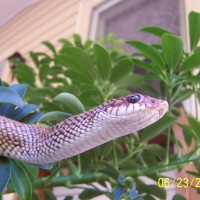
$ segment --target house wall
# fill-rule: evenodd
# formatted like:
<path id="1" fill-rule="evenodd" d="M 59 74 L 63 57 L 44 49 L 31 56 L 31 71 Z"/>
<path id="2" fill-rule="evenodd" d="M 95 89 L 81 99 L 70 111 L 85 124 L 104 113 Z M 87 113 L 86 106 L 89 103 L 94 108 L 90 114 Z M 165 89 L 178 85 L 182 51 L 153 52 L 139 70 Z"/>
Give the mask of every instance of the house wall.
<path id="1" fill-rule="evenodd" d="M 10 82 L 10 70 L 8 65 L 7 58 L 15 52 L 21 53 L 30 64 L 29 51 L 37 51 L 48 52 L 48 49 L 40 42 L 47 40 L 51 42 L 58 48 L 60 44 L 59 45 L 58 38 L 65 38 L 72 39 L 72 35 L 75 33 L 78 33 L 82 35 L 84 39 L 87 38 L 89 29 L 92 8 L 104 0 L 56 0 L 58 1 L 50 0 L 41 0 L 26 8 L 16 15 L 16 16 L 0 27 L 0 64 L 4 66 L 0 76 L 4 80 Z"/>

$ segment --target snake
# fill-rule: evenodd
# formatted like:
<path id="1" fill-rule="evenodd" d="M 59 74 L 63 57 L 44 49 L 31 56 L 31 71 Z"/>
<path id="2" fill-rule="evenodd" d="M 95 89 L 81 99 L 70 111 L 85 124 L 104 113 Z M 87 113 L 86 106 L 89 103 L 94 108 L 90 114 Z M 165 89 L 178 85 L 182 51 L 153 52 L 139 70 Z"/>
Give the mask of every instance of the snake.
<path id="1" fill-rule="evenodd" d="M 85 112 L 68 118 L 52 126 L 27 124 L 15 121 L 0 115 L 0 156 L 8 157 L 14 159 L 24 161 L 33 164 L 46 164 L 51 163 L 74 156 L 93 148 L 122 136 L 138 131 L 152 124 L 162 118 L 168 109 L 168 105 L 167 101 L 135 93 L 124 97 L 115 98 Z"/>

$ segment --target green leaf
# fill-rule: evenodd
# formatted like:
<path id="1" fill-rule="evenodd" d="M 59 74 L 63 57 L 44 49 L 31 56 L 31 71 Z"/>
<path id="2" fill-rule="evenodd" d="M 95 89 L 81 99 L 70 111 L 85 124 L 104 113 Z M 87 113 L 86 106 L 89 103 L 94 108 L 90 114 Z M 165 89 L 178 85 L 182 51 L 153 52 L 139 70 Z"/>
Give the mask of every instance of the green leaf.
<path id="1" fill-rule="evenodd" d="M 116 63 L 112 69 L 111 73 L 110 80 L 112 83 L 119 81 L 120 79 L 124 79 L 124 77 L 125 77 L 131 73 L 132 73 L 133 65 L 132 61 L 129 59 L 122 59 L 120 60 Z"/>
<path id="2" fill-rule="evenodd" d="M 110 76 L 111 68 L 111 59 L 109 53 L 101 46 L 97 44 L 95 44 L 94 47 L 94 55 L 98 69 L 99 72 L 103 80 L 108 80 L 109 76 Z"/>
<path id="3" fill-rule="evenodd" d="M 192 128 L 197 136 L 198 136 L 199 139 L 200 137 L 200 122 L 197 120 L 189 116 L 187 118 L 189 122 L 190 126 L 190 128 Z"/>
<path id="4" fill-rule="evenodd" d="M 43 41 L 42 44 L 44 44 L 47 48 L 53 52 L 53 54 L 56 54 L 56 50 L 54 46 L 53 47 L 53 43 L 52 45 L 51 43 L 47 41 Z"/>
<path id="5" fill-rule="evenodd" d="M 82 200 L 86 200 L 94 198 L 100 195 L 104 194 L 104 192 L 96 189 L 86 189 L 82 192 L 81 193 L 79 196 L 79 199 Z"/>
<path id="6" fill-rule="evenodd" d="M 164 117 L 155 123 L 151 125 L 144 129 L 143 130 L 141 135 L 142 137 L 142 142 L 145 143 L 152 139 L 153 138 L 160 134 L 168 127 L 174 123 L 177 119 L 176 117 L 170 117 L 169 115 L 165 115 Z"/>
<path id="7" fill-rule="evenodd" d="M 29 178 L 25 172 L 16 161 L 12 160 L 10 160 L 11 162 L 11 180 L 12 184 L 20 199 L 21 200 L 31 200 L 32 192 L 32 186 Z"/>
<path id="8" fill-rule="evenodd" d="M 80 72 L 85 73 L 86 73 L 89 75 L 90 79 L 95 80 L 95 78 L 96 76 L 94 67 L 90 58 L 82 49 L 75 47 L 67 47 L 63 48 L 60 56 L 66 56 L 66 58 L 60 57 L 64 62 L 63 64 L 66 66 L 70 66 L 71 64 L 71 68 L 77 72 L 77 70 L 72 68 L 76 67 L 80 70 L 83 70 Z M 81 75 L 83 75 L 82 73 Z"/>
<path id="9" fill-rule="evenodd" d="M 73 44 L 68 40 L 64 38 L 60 38 L 58 41 L 64 45 L 64 47 L 69 46 L 73 46 Z M 61 50 L 62 52 L 62 49 Z M 60 51 L 59 50 L 59 52 L 60 52 Z"/>
<path id="10" fill-rule="evenodd" d="M 17 67 L 13 70 L 14 73 L 17 79 L 20 83 L 25 83 L 31 85 L 29 86 L 34 86 L 35 84 L 35 74 L 32 68 L 27 65 L 23 63 L 16 62 Z"/>
<path id="11" fill-rule="evenodd" d="M 25 84 L 12 84 L 14 85 L 10 85 L 9 88 L 10 89 L 18 93 L 20 97 L 24 97 L 25 94 L 27 89 L 27 85 Z"/>
<path id="12" fill-rule="evenodd" d="M 19 107 L 23 107 L 24 105 L 24 103 L 22 99 L 17 93 L 12 90 L 8 88 L 2 87 L 0 87 L 0 102 L 3 103 L 7 103 L 15 105 Z"/>
<path id="13" fill-rule="evenodd" d="M 99 162 L 101 163 L 101 167 L 102 166 L 100 171 L 105 174 L 117 181 L 119 176 L 119 172 L 115 169 L 113 165 L 112 165 L 107 162 L 103 161 Z"/>
<path id="14" fill-rule="evenodd" d="M 40 118 L 39 122 L 51 121 L 55 121 L 58 122 L 72 116 L 71 114 L 65 112 L 57 111 L 53 111 L 49 112 L 45 114 Z"/>
<path id="15" fill-rule="evenodd" d="M 161 71 L 165 70 L 165 64 L 162 57 L 161 56 L 157 50 L 150 45 L 144 43 L 139 41 L 127 41 L 126 43 L 134 47 L 144 54 L 147 58 L 151 59 L 160 69 Z"/>
<path id="16" fill-rule="evenodd" d="M 57 200 L 56 196 L 50 191 L 48 190 L 46 190 L 44 191 L 45 199 L 50 200 Z"/>
<path id="17" fill-rule="evenodd" d="M 183 131 L 183 133 L 184 139 L 188 147 L 191 145 L 192 140 L 194 136 L 193 130 L 188 126 L 187 126 L 183 124 L 179 124 L 179 127 L 180 125 Z"/>
<path id="18" fill-rule="evenodd" d="M 24 117 L 21 121 L 21 122 L 29 124 L 32 124 L 38 121 L 43 115 L 43 113 L 39 112 L 34 112 L 36 113 L 31 113 Z"/>
<path id="19" fill-rule="evenodd" d="M 169 68 L 175 69 L 180 62 L 183 55 L 183 41 L 178 37 L 174 36 L 170 34 L 164 34 L 162 37 L 162 47 L 164 55 L 165 60 Z"/>
<path id="20" fill-rule="evenodd" d="M 193 94 L 193 90 L 191 89 L 185 89 L 183 90 L 178 93 L 178 98 L 176 95 L 175 98 L 172 99 L 173 105 L 180 102 L 180 103 L 187 99 Z"/>
<path id="21" fill-rule="evenodd" d="M 198 13 L 193 11 L 189 13 L 189 28 L 190 44 L 190 48 L 192 52 L 197 46 L 200 38 L 200 13 Z"/>
<path id="22" fill-rule="evenodd" d="M 148 63 L 148 62 L 137 59 L 132 59 L 135 66 L 140 67 L 146 70 L 147 71 L 151 72 L 155 74 L 160 75 L 160 71 L 158 67 L 157 69 L 157 67 L 153 65 Z"/>
<path id="23" fill-rule="evenodd" d="M 185 72 L 195 69 L 195 68 L 200 66 L 200 52 L 196 52 L 191 55 L 183 62 L 182 67 L 181 69 Z"/>
<path id="24" fill-rule="evenodd" d="M 141 189 L 141 191 L 147 193 L 149 196 L 150 194 L 156 197 L 158 197 L 158 199 L 166 199 L 166 190 L 163 188 L 159 188 L 158 185 L 154 185 L 150 184 L 148 185 L 146 184 L 141 180 L 137 178 L 138 179 L 135 179 L 137 187 L 137 188 L 139 187 L 140 190 L 138 191 L 140 192 Z"/>
<path id="25" fill-rule="evenodd" d="M 140 31 L 149 33 L 159 37 L 163 37 L 161 36 L 166 33 L 170 34 L 172 33 L 167 30 L 160 27 L 148 26 L 150 27 L 145 27 L 141 29 L 140 30 Z"/>
<path id="26" fill-rule="evenodd" d="M 76 97 L 73 95 L 69 93 L 62 93 L 58 95 L 54 98 L 54 101 L 62 104 L 66 109 L 66 111 L 67 111 L 72 114 L 77 114 L 81 113 L 85 111 L 84 107 L 77 97 Z"/>
<path id="27" fill-rule="evenodd" d="M 3 190 L 7 184 L 11 176 L 11 171 L 9 159 L 4 157 L 0 157 L 0 195 L 3 191 Z"/>
<path id="28" fill-rule="evenodd" d="M 46 65 L 42 65 L 39 70 L 39 77 L 41 82 L 43 82 L 46 78 L 47 80 L 47 76 L 49 72 L 49 68 L 50 69 L 48 64 L 44 64 Z"/>
<path id="29" fill-rule="evenodd" d="M 179 194 L 175 194 L 172 199 L 173 200 L 187 200 L 183 195 Z"/>
<path id="30" fill-rule="evenodd" d="M 40 106 L 33 104 L 28 104 L 24 105 L 22 108 L 18 108 L 14 110 L 14 111 L 10 117 L 11 118 L 14 120 L 18 121 L 25 117 L 25 116 L 38 109 Z"/>
<path id="31" fill-rule="evenodd" d="M 39 67 L 40 62 L 38 58 L 39 56 L 37 53 L 33 52 L 29 52 L 29 54 L 32 59 L 32 60 L 37 68 Z"/>

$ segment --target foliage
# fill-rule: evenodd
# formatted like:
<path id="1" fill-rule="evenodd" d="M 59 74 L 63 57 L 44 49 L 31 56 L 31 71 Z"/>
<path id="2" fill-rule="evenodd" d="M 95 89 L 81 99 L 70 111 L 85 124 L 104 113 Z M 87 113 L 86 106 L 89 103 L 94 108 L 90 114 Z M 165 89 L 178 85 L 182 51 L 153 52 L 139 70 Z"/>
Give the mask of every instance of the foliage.
<path id="1" fill-rule="evenodd" d="M 36 67 L 36 71 L 26 64 L 17 62 L 17 67 L 14 72 L 19 82 L 29 84 L 30 88 L 25 97 L 26 101 L 42 105 L 41 111 L 48 112 L 41 117 L 40 121 L 50 124 L 54 124 L 62 119 L 79 113 L 114 97 L 128 94 L 132 85 L 144 88 L 153 94 L 165 99 L 169 102 L 169 112 L 163 119 L 141 131 L 140 135 L 132 134 L 118 139 L 79 155 L 56 163 L 50 171 L 50 176 L 36 179 L 38 174 L 34 173 L 33 186 L 24 186 L 24 182 L 30 178 L 26 174 L 32 174 L 36 167 L 27 171 L 27 164 L 12 160 L 1 163 L 0 173 L 5 175 L 3 185 L 0 181 L 0 189 L 2 190 L 10 178 L 13 188 L 8 184 L 9 191 L 16 190 L 21 199 L 30 199 L 31 187 L 36 188 L 51 186 L 64 186 L 70 188 L 82 188 L 83 192 L 79 195 L 79 199 L 89 199 L 103 194 L 112 199 L 146 199 L 150 200 L 155 198 L 166 199 L 166 191 L 158 187 L 156 183 L 162 172 L 174 169 L 181 169 L 187 164 L 191 162 L 195 164 L 197 172 L 187 172 L 198 178 L 200 174 L 199 161 L 199 136 L 200 122 L 192 117 L 188 117 L 189 126 L 179 124 L 184 133 L 184 140 L 179 141 L 172 126 L 180 115 L 179 109 L 184 101 L 194 94 L 196 98 L 196 110 L 199 97 L 198 85 L 200 78 L 199 72 L 194 73 L 200 63 L 200 57 L 198 44 L 200 37 L 199 13 L 191 12 L 189 16 L 190 46 L 190 53 L 184 51 L 182 39 L 166 30 L 159 27 L 145 27 L 141 31 L 160 37 L 160 43 L 151 45 L 140 41 L 126 41 L 126 44 L 135 48 L 139 51 L 133 55 L 125 54 L 120 47 L 122 40 L 116 40 L 114 34 L 110 34 L 107 38 L 101 37 L 98 43 L 88 40 L 83 44 L 79 35 L 74 35 L 74 44 L 65 39 L 61 39 L 62 47 L 58 52 L 50 42 L 43 42 L 51 51 L 52 55 L 39 52 L 31 52 L 30 55 Z M 11 85 L 8 89 L 3 87 L 1 93 L 8 97 L 0 96 L 1 107 L 9 106 L 5 103 L 14 104 L 16 109 L 0 109 L 5 116 L 28 123 L 34 114 L 30 112 L 38 108 L 28 106 L 26 114 L 22 118 L 12 117 L 19 114 L 12 114 L 24 105 L 20 95 L 10 98 L 14 93 Z M 166 147 L 151 142 L 152 139 L 161 134 L 166 135 Z M 193 140 L 195 145 L 190 152 L 184 155 L 180 153 L 184 142 L 190 147 Z M 133 64 L 145 70 L 148 75 L 142 76 L 133 72 Z M 144 175 L 155 181 L 155 185 L 148 185 L 139 178 Z M 148 84 L 148 80 L 156 80 L 160 88 L 157 90 Z M 44 195 L 49 199 L 56 199 L 48 190 Z M 176 146 L 177 152 L 170 153 L 171 144 Z M 67 175 L 61 171 L 66 167 L 70 170 Z M 4 173 L 7 166 L 11 166 L 11 172 Z M 173 199 L 185 199 L 180 195 L 175 195 Z M 18 177 L 21 173 L 25 174 L 23 180 Z M 16 184 L 17 179 L 22 185 Z M 88 184 L 80 187 L 81 183 Z M 26 192 L 29 196 L 25 198 Z M 98 182 L 99 186 L 93 183 Z M 71 199 L 70 195 L 66 199 Z"/>

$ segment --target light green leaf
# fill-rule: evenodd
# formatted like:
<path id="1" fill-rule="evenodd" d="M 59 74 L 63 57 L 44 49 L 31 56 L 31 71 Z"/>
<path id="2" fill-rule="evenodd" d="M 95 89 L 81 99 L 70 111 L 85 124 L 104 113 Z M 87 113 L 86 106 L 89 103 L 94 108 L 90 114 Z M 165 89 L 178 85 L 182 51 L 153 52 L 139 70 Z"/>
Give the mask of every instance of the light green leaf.
<path id="1" fill-rule="evenodd" d="M 11 180 L 12 184 L 20 199 L 21 200 L 31 200 L 32 192 L 32 186 L 29 178 L 25 172 L 23 168 L 21 168 L 19 164 L 15 161 L 14 160 L 10 160 L 11 162 Z"/>
<path id="2" fill-rule="evenodd" d="M 53 52 L 53 54 L 56 54 L 56 50 L 52 43 L 51 43 L 47 41 L 43 41 L 42 44 L 44 44 L 47 48 Z"/>
<path id="3" fill-rule="evenodd" d="M 140 30 L 140 31 L 152 34 L 159 37 L 163 37 L 161 36 L 166 33 L 171 34 L 169 31 L 160 27 L 148 26 L 150 27 L 145 27 L 141 29 Z"/>
<path id="4" fill-rule="evenodd" d="M 31 85 L 29 86 L 34 86 L 35 84 L 35 74 L 32 68 L 29 66 L 23 63 L 17 62 L 16 63 L 17 66 L 13 71 L 16 77 L 20 83 L 25 83 Z"/>
<path id="5" fill-rule="evenodd" d="M 111 68 L 111 60 L 110 56 L 106 50 L 107 49 L 105 49 L 101 46 L 97 44 L 95 44 L 94 47 L 94 55 L 98 69 L 101 76 L 103 80 L 108 80 L 109 76 L 110 76 Z"/>
<path id="6" fill-rule="evenodd" d="M 159 68 L 158 68 L 155 66 L 151 64 L 150 64 L 147 62 L 137 59 L 133 59 L 133 61 L 134 65 L 142 68 L 146 70 L 147 71 L 151 72 L 155 74 L 160 75 L 160 71 Z"/>
<path id="7" fill-rule="evenodd" d="M 122 59 L 120 60 L 116 63 L 112 69 L 111 73 L 110 80 L 112 83 L 119 81 L 121 79 L 122 79 L 131 73 L 132 73 L 133 66 L 133 62 L 129 59 Z"/>
<path id="8" fill-rule="evenodd" d="M 0 195 L 3 191 L 3 190 L 7 184 L 11 176 L 11 172 L 9 159 L 8 159 L 4 157 L 0 157 Z"/>
<path id="9" fill-rule="evenodd" d="M 149 141 L 149 140 L 162 133 L 163 129 L 164 130 L 175 122 L 178 119 L 175 117 L 171 117 L 167 115 L 164 116 L 164 117 L 155 123 L 149 126 L 141 131 L 142 132 L 141 136 L 142 134 L 142 142 L 145 143 Z"/>
<path id="10" fill-rule="evenodd" d="M 189 13 L 189 28 L 190 44 L 190 48 L 192 52 L 196 47 L 198 44 L 200 37 L 200 13 L 198 13 L 193 11 Z"/>
<path id="11" fill-rule="evenodd" d="M 183 62 L 182 66 L 182 70 L 185 72 L 195 69 L 195 68 L 200 66 L 200 52 L 196 52 L 190 56 Z"/>
<path id="12" fill-rule="evenodd" d="M 183 90 L 178 93 L 178 98 L 176 95 L 175 98 L 172 99 L 173 105 L 177 103 L 182 102 L 187 99 L 193 94 L 193 90 L 191 89 L 185 89 Z"/>
<path id="13" fill-rule="evenodd" d="M 161 71 L 165 70 L 165 64 L 163 60 L 163 59 L 158 51 L 150 45 L 144 43 L 139 41 L 127 41 L 126 43 L 134 47 L 144 54 L 144 56 L 145 56 L 153 61 L 153 63 L 157 65 L 160 69 Z"/>
<path id="14" fill-rule="evenodd" d="M 67 57 L 67 59 L 65 59 L 62 57 L 63 61 L 65 61 L 65 66 L 72 65 L 72 67 L 73 70 L 77 71 L 78 70 L 74 69 L 73 68 L 74 67 L 78 67 L 80 71 L 81 69 L 82 71 L 82 73 L 87 73 L 90 77 L 94 81 L 96 76 L 94 67 L 90 58 L 82 49 L 75 47 L 66 47 L 64 48 L 63 48 L 61 53 L 60 56 L 65 56 Z M 68 54 L 68 57 L 67 56 Z"/>
<path id="15" fill-rule="evenodd" d="M 197 136 L 198 136 L 199 139 L 200 137 L 200 122 L 197 120 L 189 116 L 187 118 L 189 122 L 190 126 L 190 128 L 192 128 Z"/>
<path id="16" fill-rule="evenodd" d="M 45 114 L 40 118 L 39 122 L 52 121 L 56 121 L 58 122 L 72 116 L 71 114 L 65 112 L 57 111 L 53 111 L 49 112 Z"/>
<path id="17" fill-rule="evenodd" d="M 180 62 L 183 55 L 183 41 L 178 37 L 168 34 L 164 34 L 162 37 L 162 47 L 164 55 L 165 60 L 169 68 L 175 69 Z"/>
<path id="18" fill-rule="evenodd" d="M 66 109 L 66 111 L 72 114 L 78 114 L 85 111 L 84 107 L 77 97 L 76 97 L 73 95 L 69 93 L 62 93 L 58 95 L 54 98 L 55 103 L 56 102 L 62 103 L 62 104 Z"/>

